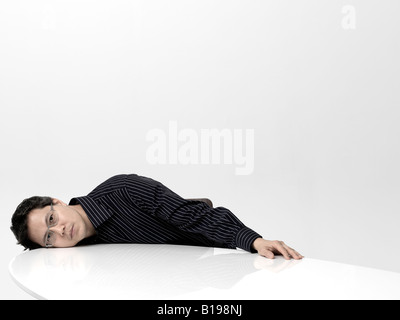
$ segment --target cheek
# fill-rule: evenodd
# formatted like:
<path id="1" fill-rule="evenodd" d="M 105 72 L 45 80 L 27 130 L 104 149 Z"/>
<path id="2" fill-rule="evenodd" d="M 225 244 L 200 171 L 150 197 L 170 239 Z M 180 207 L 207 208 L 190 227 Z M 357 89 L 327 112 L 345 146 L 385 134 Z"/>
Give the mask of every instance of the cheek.
<path id="1" fill-rule="evenodd" d="M 40 245 L 41 246 L 43 246 L 43 237 L 44 233 L 45 232 L 41 233 L 37 230 L 32 230 L 28 229 L 28 238 L 32 241 Z"/>

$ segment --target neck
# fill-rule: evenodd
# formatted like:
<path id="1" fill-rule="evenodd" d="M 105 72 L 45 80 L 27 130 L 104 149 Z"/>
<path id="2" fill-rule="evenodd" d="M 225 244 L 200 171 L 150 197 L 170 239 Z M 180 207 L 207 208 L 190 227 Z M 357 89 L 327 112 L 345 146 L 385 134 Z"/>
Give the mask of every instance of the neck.
<path id="1" fill-rule="evenodd" d="M 82 218 L 85 224 L 86 228 L 86 238 L 90 237 L 96 234 L 96 231 L 93 225 L 88 217 L 86 213 L 80 204 L 76 204 L 78 205 L 71 205 L 70 207 L 77 211 L 77 212 Z"/>

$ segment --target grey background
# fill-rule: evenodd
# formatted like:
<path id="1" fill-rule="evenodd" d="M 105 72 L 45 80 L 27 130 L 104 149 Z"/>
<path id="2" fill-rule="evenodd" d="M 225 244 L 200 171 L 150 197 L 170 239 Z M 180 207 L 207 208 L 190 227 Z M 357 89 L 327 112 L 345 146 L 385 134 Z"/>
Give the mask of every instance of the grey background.
<path id="1" fill-rule="evenodd" d="M 7 267 L 11 258 L 22 251 L 9 230 L 11 215 L 21 200 L 32 195 L 50 195 L 67 201 L 72 197 L 86 194 L 112 174 L 133 172 L 159 180 L 181 195 L 187 197 L 208 196 L 217 205 L 228 207 L 245 223 L 269 239 L 281 239 L 308 257 L 335 261 L 400 272 L 399 243 L 399 117 L 399 1 L 334 1 L 330 0 L 284 1 L 191 0 L 155 1 L 25 1 L 0 1 L 0 157 L 1 230 L 0 299 L 31 299 L 9 277 Z M 255 169 L 251 176 L 234 175 L 234 164 L 196 165 L 150 165 L 146 160 L 146 150 L 150 144 L 145 138 L 148 131 L 157 127 L 167 132 L 169 121 L 177 121 L 179 129 L 255 129 Z M 342 7 L 350 4 L 356 9 L 356 30 L 342 28 Z"/>

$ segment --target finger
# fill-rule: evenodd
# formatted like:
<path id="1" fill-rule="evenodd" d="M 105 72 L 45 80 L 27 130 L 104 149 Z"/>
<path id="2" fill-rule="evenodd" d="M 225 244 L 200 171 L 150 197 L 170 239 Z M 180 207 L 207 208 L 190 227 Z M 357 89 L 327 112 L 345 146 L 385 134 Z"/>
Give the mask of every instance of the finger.
<path id="1" fill-rule="evenodd" d="M 301 258 L 305 257 L 294 249 L 292 248 L 289 249 L 293 250 L 294 254 L 296 254 L 299 259 L 303 259 Z"/>
<path id="2" fill-rule="evenodd" d="M 300 254 L 296 251 L 292 249 L 293 253 L 291 253 L 289 252 L 292 257 L 297 260 L 302 259 L 302 255 Z"/>
<path id="3" fill-rule="evenodd" d="M 274 246 L 277 251 L 283 255 L 283 256 L 286 260 L 290 260 L 290 257 L 288 252 L 283 245 L 284 243 L 281 241 L 276 241 L 275 243 L 274 241 Z"/>
<path id="4" fill-rule="evenodd" d="M 290 247 L 285 244 L 283 244 L 284 247 L 292 258 L 296 259 L 297 260 L 302 258 L 302 257 L 297 251 Z"/>

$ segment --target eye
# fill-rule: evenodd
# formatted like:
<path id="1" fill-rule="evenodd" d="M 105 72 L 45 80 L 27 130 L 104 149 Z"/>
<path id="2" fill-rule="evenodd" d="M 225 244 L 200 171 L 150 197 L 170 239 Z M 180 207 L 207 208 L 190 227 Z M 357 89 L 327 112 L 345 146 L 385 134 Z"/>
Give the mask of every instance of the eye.
<path id="1" fill-rule="evenodd" d="M 55 241 L 56 235 L 52 232 L 50 231 L 46 236 L 45 242 L 46 246 L 53 246 Z"/>
<path id="2" fill-rule="evenodd" d="M 52 227 L 56 225 L 58 221 L 58 219 L 56 218 L 58 218 L 56 213 L 54 212 L 52 213 L 50 213 L 47 218 L 47 225 L 48 227 Z"/>

